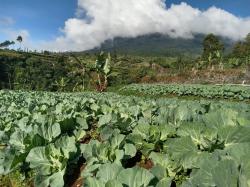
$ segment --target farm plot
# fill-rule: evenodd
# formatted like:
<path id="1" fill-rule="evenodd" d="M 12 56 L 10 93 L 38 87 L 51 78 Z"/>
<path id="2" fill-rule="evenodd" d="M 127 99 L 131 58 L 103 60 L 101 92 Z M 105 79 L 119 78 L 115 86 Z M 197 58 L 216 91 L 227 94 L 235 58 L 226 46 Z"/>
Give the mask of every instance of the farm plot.
<path id="1" fill-rule="evenodd" d="M 194 96 L 211 99 L 221 98 L 224 99 L 231 99 L 245 101 L 249 101 L 250 99 L 250 86 L 234 85 L 214 85 L 184 84 L 150 84 L 134 84 L 123 87 L 119 90 L 122 92 L 139 93 L 147 95 L 158 96 L 167 95 L 172 94 L 178 96 Z"/>
<path id="2" fill-rule="evenodd" d="M 72 94 L 68 93 L 24 92 L 0 91 L 0 175 L 3 177 L 19 170 L 25 180 L 27 172 L 31 172 L 30 179 L 35 186 L 42 187 L 49 186 L 53 187 L 72 186 L 77 183 L 78 186 L 99 187 L 139 187 L 153 186 L 157 187 L 178 186 L 184 187 L 205 186 L 231 187 L 240 186 L 245 187 L 250 186 L 250 105 L 241 103 L 202 101 L 189 101 L 173 99 L 145 99 L 134 97 L 128 97 L 111 94 L 77 93 Z"/>

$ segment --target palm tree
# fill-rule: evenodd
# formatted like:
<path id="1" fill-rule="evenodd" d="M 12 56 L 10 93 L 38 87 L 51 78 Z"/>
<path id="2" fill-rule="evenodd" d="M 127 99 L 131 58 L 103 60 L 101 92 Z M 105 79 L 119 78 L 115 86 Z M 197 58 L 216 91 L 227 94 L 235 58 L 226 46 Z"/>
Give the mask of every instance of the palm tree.
<path id="1" fill-rule="evenodd" d="M 16 40 L 20 43 L 20 45 L 19 49 L 21 49 L 21 44 L 23 40 L 22 36 L 20 35 L 19 35 Z"/>

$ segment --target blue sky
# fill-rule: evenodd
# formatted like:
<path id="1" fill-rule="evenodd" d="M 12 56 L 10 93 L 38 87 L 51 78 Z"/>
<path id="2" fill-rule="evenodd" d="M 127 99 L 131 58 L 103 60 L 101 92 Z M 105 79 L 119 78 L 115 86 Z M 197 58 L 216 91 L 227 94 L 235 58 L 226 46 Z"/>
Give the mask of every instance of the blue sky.
<path id="1" fill-rule="evenodd" d="M 70 18 L 76 18 L 77 0 L 0 0 L 0 41 L 3 40 L 8 39 L 8 33 L 1 33 L 1 30 L 9 30 L 13 31 L 27 30 L 33 42 L 45 40 L 49 41 L 55 39 L 62 34 L 59 28 L 64 28 L 65 22 Z M 167 5 L 169 8 L 172 3 L 176 4 L 180 4 L 181 2 L 185 2 L 190 5 L 194 8 L 198 8 L 202 11 L 207 9 L 212 6 L 216 6 L 217 7 L 225 10 L 239 17 L 250 17 L 250 0 L 167 0 Z M 101 1 L 99 0 L 91 0 L 94 1 Z M 5 24 L 2 22 L 7 22 Z"/>
<path id="2" fill-rule="evenodd" d="M 206 9 L 212 6 L 217 6 L 215 7 L 221 8 L 232 13 L 237 16 L 246 17 L 250 17 L 250 0 L 184 0 L 186 1 L 180 0 L 168 0 L 167 3 L 167 4 L 171 3 L 175 3 L 186 2 L 196 8 L 205 9 Z"/>
<path id="3" fill-rule="evenodd" d="M 60 33 L 59 28 L 63 28 L 64 24 L 67 19 L 74 16 L 77 6 L 77 0 L 0 0 L 0 18 L 4 18 L 8 17 L 13 19 L 14 23 L 10 27 L 14 29 L 27 29 L 34 39 L 39 40 L 45 40 L 54 38 Z"/>

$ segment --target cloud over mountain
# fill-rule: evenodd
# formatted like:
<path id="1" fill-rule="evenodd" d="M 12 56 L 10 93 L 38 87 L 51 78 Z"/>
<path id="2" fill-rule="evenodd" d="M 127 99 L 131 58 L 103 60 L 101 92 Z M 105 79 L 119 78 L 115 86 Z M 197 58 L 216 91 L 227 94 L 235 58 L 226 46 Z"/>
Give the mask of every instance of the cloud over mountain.
<path id="1" fill-rule="evenodd" d="M 192 38 L 193 34 L 205 34 L 212 33 L 236 40 L 241 39 L 247 35 L 250 31 L 250 18 L 244 18 L 238 17 L 220 8 L 212 7 L 204 11 L 194 8 L 186 3 L 182 3 L 177 5 L 172 5 L 167 7 L 164 0 L 78 0 L 78 5 L 77 16 L 66 21 L 61 35 L 55 41 L 42 43 L 42 46 L 52 50 L 62 51 L 69 50 L 74 50 L 78 51 L 90 49 L 98 46 L 107 39 L 112 39 L 116 37 L 134 37 L 142 35 L 156 33 L 167 34 L 172 37 Z"/>

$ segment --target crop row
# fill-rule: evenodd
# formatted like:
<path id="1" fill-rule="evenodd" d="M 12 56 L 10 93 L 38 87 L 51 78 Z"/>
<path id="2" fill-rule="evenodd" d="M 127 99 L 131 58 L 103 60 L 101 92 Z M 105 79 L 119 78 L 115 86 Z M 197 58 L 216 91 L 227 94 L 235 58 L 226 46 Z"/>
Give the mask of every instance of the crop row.
<path id="1" fill-rule="evenodd" d="M 187 85 L 181 84 L 133 84 L 124 87 L 119 91 L 128 92 L 141 93 L 147 95 L 167 95 L 171 94 L 179 96 L 195 96 L 212 99 L 213 98 L 233 99 L 240 100 L 250 100 L 250 87 L 238 85 L 237 86 L 229 85 L 213 85 L 185 84 Z"/>
<path id="2" fill-rule="evenodd" d="M 133 97 L 126 97 L 113 94 L 73 93 L 75 94 L 36 92 L 20 92 L 0 91 L 0 156 L 0 175 L 6 175 L 19 169 L 25 177 L 26 172 L 31 170 L 34 174 L 34 185 L 40 187 L 50 186 L 55 187 L 69 186 L 77 180 L 81 186 L 96 187 L 141 187 L 152 186 L 161 187 L 180 186 L 184 187 L 203 186 L 225 186 L 230 187 L 240 186 L 245 187 L 249 186 L 250 170 L 250 105 L 237 103 L 201 101 L 197 102 L 172 99 L 144 99 Z M 73 182 L 73 176 L 77 176 Z"/>

